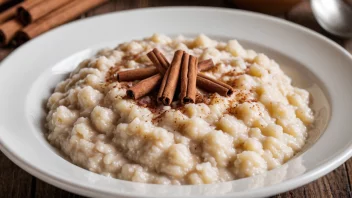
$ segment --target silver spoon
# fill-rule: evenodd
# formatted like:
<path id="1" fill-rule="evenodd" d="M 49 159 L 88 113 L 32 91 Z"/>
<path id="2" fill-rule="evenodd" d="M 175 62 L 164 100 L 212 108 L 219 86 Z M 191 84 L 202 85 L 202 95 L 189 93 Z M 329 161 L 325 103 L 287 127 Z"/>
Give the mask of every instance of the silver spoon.
<path id="1" fill-rule="evenodd" d="M 324 29 L 333 34 L 344 37 L 352 37 L 352 7 L 345 2 L 341 0 L 311 0 L 311 4 L 313 12 L 318 22 Z"/>

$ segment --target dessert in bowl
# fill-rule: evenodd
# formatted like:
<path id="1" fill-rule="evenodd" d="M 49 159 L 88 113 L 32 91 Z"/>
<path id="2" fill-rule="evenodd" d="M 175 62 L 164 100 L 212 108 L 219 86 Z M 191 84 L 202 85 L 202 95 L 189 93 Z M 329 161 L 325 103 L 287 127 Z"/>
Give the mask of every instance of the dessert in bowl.
<path id="1" fill-rule="evenodd" d="M 0 150 L 15 163 L 29 173 L 42 180 L 65 190 L 90 197 L 200 197 L 204 196 L 221 197 L 265 197 L 293 189 L 308 183 L 326 174 L 336 168 L 348 159 L 352 153 L 350 126 L 350 118 L 352 94 L 348 91 L 352 84 L 351 73 L 351 55 L 339 46 L 326 38 L 299 26 L 267 16 L 230 9 L 210 8 L 171 8 L 152 8 L 114 13 L 68 24 L 39 37 L 23 45 L 3 61 L 0 67 L 0 88 L 2 92 L 0 107 Z M 59 82 L 68 78 L 83 59 L 98 58 L 97 50 L 106 47 L 114 48 L 117 44 L 150 36 L 155 32 L 163 32 L 173 38 L 181 33 L 190 38 L 192 43 L 199 33 L 203 32 L 213 40 L 224 41 L 226 46 L 234 37 L 246 49 L 253 49 L 258 53 L 263 53 L 278 63 L 281 69 L 291 80 L 294 87 L 303 88 L 309 92 L 309 107 L 314 113 L 314 124 L 306 125 L 308 134 L 303 147 L 288 160 L 283 160 L 283 164 L 269 171 L 263 171 L 254 176 L 239 179 L 235 172 L 229 170 L 236 180 L 200 185 L 155 185 L 153 181 L 146 183 L 118 179 L 121 168 L 115 171 L 116 176 L 106 177 L 107 174 L 73 161 L 59 144 L 48 141 L 49 130 L 46 118 L 50 110 L 47 106 L 48 99 Z M 198 72 L 197 75 L 223 83 L 229 83 L 234 92 L 229 96 L 223 96 L 216 89 L 204 90 L 201 84 L 196 83 L 197 90 L 204 95 L 217 95 L 225 99 L 233 97 L 240 88 L 229 80 L 211 75 L 214 69 L 219 67 L 216 58 L 204 57 L 181 48 L 170 51 L 156 45 L 143 53 L 148 54 L 156 49 L 166 56 L 167 61 L 172 64 L 173 57 L 178 49 L 198 58 L 198 64 L 211 59 L 214 63 L 213 69 Z M 173 98 L 175 105 L 171 104 L 169 109 L 191 105 L 200 105 L 199 100 L 194 103 L 180 104 L 180 91 L 177 89 Z M 122 81 L 117 83 L 126 84 L 125 93 L 147 77 L 140 80 Z M 110 70 L 113 75 L 103 75 L 99 78 L 102 83 L 106 83 L 105 77 L 111 76 L 115 84 L 117 80 L 114 75 L 120 74 L 128 69 L 116 71 Z M 160 85 L 153 92 L 147 93 L 144 97 L 154 97 L 153 102 L 157 101 Z M 229 167 L 234 165 L 241 150 L 235 147 L 236 155 L 228 163 Z M 145 66 L 140 63 L 140 68 L 156 67 L 147 56 Z M 98 149 L 94 148 L 84 162 L 88 163 Z M 79 111 L 78 107 L 71 107 L 67 104 L 60 104 L 68 109 Z M 90 77 L 76 82 L 83 87 Z M 126 97 L 132 103 L 145 100 Z M 249 52 L 245 49 L 246 62 L 250 63 Z M 126 24 L 128 28 L 121 31 L 121 26 L 111 24 Z M 69 152 L 82 154 L 78 147 Z M 88 115 L 83 114 L 78 116 L 91 119 Z M 100 134 L 95 125 L 89 125 Z M 127 153 L 116 146 L 118 152 Z M 90 86 L 104 95 L 105 93 L 92 86 Z M 70 130 L 65 135 L 71 139 Z M 139 164 L 131 160 L 127 163 Z M 137 69 L 131 68 L 129 74 Z M 110 60 L 110 54 L 104 57 Z M 100 107 L 108 108 L 101 103 Z M 264 151 L 266 146 L 261 142 Z M 223 131 L 219 128 L 214 129 L 218 131 Z M 188 138 L 187 134 L 181 134 Z"/>
<path id="2" fill-rule="evenodd" d="M 223 42 L 214 40 L 202 34 L 194 38 L 179 36 L 173 38 L 160 34 L 155 34 L 150 37 L 120 44 L 116 48 L 100 50 L 93 58 L 82 61 L 66 80 L 59 83 L 47 102 L 46 135 L 49 142 L 61 151 L 72 163 L 96 173 L 119 179 L 148 183 L 167 184 L 198 184 L 222 182 L 257 175 L 282 165 L 300 151 L 305 144 L 308 135 L 308 129 L 314 124 L 314 117 L 310 106 L 309 91 L 292 86 L 291 80 L 281 69 L 279 64 L 265 55 L 242 47 L 236 39 Z"/>

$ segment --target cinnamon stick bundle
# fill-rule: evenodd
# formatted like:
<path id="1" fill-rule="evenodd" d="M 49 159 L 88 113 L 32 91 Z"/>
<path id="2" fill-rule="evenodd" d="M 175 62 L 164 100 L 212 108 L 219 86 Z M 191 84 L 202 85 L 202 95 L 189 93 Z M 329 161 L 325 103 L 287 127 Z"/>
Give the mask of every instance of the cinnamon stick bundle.
<path id="1" fill-rule="evenodd" d="M 181 50 L 177 50 L 174 55 L 172 62 L 170 66 L 167 70 L 163 78 L 157 98 L 157 101 L 165 105 L 170 105 L 172 101 L 175 94 L 176 89 L 179 77 L 182 59 L 184 52 Z"/>
<path id="2" fill-rule="evenodd" d="M 198 72 L 196 85 L 200 88 L 207 91 L 212 93 L 216 92 L 221 95 L 224 96 L 228 96 L 232 95 L 233 91 L 233 88 L 225 83 L 218 81 L 203 74 L 199 73 Z"/>
<path id="3" fill-rule="evenodd" d="M 31 7 L 35 5 L 44 0 L 27 0 L 12 7 L 8 9 L 0 14 L 0 23 L 4 23 L 0 25 L 0 45 L 2 46 L 6 45 L 14 38 L 16 34 L 23 26 L 13 18 L 15 17 L 18 8 L 23 7 L 21 6 L 27 7 Z"/>
<path id="4" fill-rule="evenodd" d="M 180 95 L 181 103 L 184 104 L 196 101 L 197 90 L 197 86 L 201 89 L 212 93 L 216 92 L 223 96 L 230 96 L 233 92 L 233 88 L 225 83 L 211 78 L 198 72 L 198 70 L 208 70 L 215 65 L 211 59 L 202 61 L 198 64 L 198 58 L 190 55 L 181 50 L 177 50 L 174 55 L 171 66 L 163 54 L 155 48 L 154 50 L 148 53 L 147 55 L 156 67 L 137 69 L 120 72 L 118 73 L 117 77 L 119 81 L 125 81 L 138 80 L 146 78 L 127 90 L 127 96 L 131 98 L 137 99 L 146 95 L 156 88 L 161 81 L 160 88 L 156 100 L 164 105 L 169 105 L 172 103 L 177 87 L 179 78 L 180 80 Z M 154 75 L 146 79 L 147 76 L 154 74 Z M 198 69 L 199 65 L 202 68 Z"/>
<path id="5" fill-rule="evenodd" d="M 142 68 L 130 70 L 122 71 L 117 73 L 117 79 L 119 82 L 124 81 L 128 81 L 141 80 L 149 77 L 154 75 L 158 73 L 158 72 L 157 68 L 153 67 L 145 67 L 147 68 Z"/>
<path id="6" fill-rule="evenodd" d="M 128 89 L 126 93 L 129 98 L 138 99 L 144 96 L 152 91 L 159 83 L 162 78 L 160 74 L 157 74 L 150 77 L 139 82 L 135 85 L 132 87 Z"/>
<path id="7" fill-rule="evenodd" d="M 70 2 L 72 0 L 46 0 L 40 2 L 34 6 L 20 6 L 17 11 L 17 15 L 22 24 L 27 25 L 46 15 L 52 11 Z"/>
<path id="8" fill-rule="evenodd" d="M 166 71 L 170 64 L 169 63 L 163 54 L 161 53 L 156 49 L 160 55 L 156 56 L 153 51 L 149 52 L 147 55 L 153 63 L 157 68 L 157 69 L 160 73 L 165 74 Z M 201 71 L 205 71 L 211 69 L 214 65 L 213 61 L 211 59 L 207 59 L 198 63 L 198 70 Z M 140 69 L 136 69 L 136 71 L 133 70 L 127 70 L 132 73 L 134 74 L 130 74 L 128 80 L 119 80 L 118 78 L 118 81 L 131 81 L 144 79 L 135 74 L 135 71 L 136 73 L 140 72 L 138 70 Z M 143 71 L 143 77 L 146 78 L 150 77 L 156 73 L 149 72 L 151 73 L 148 73 Z M 161 65 L 160 60 L 164 60 L 165 62 L 162 64 Z M 122 74 L 125 75 L 129 75 L 127 74 Z"/>
<path id="9" fill-rule="evenodd" d="M 76 18 L 85 12 L 97 6 L 107 2 L 107 0 L 75 0 L 63 6 L 35 22 L 29 25 L 18 32 L 18 38 L 21 43 L 29 40 L 51 29 L 63 24 Z"/>
<path id="10" fill-rule="evenodd" d="M 181 72 L 180 79 L 181 83 L 180 87 L 180 99 L 182 104 L 193 103 L 195 102 L 197 89 L 196 89 L 197 69 L 198 62 L 198 58 L 195 57 L 186 53 L 184 53 L 182 61 Z"/>

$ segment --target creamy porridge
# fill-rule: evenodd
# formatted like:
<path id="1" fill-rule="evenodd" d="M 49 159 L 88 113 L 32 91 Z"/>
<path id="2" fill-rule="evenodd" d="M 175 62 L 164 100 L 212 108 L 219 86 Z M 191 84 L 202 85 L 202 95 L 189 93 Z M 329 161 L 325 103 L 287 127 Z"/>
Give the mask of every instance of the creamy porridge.
<path id="1" fill-rule="evenodd" d="M 48 129 L 47 138 L 49 142 L 63 152 L 72 163 L 94 172 L 114 178 L 139 182 L 163 184 L 194 184 L 213 183 L 227 181 L 263 173 L 281 165 L 294 156 L 304 146 L 307 136 L 307 130 L 314 120 L 312 111 L 309 107 L 309 92 L 291 85 L 291 79 L 283 73 L 278 64 L 263 54 L 244 49 L 236 40 L 221 42 L 213 40 L 204 35 L 191 39 L 180 36 L 172 39 L 164 35 L 155 34 L 149 38 L 124 43 L 113 49 L 102 50 L 95 57 L 82 61 L 66 80 L 59 83 L 47 103 L 48 113 L 46 120 Z M 196 102 L 181 105 L 176 100 L 169 106 L 158 104 L 151 93 L 137 100 L 126 98 L 126 90 L 139 81 L 117 82 L 116 73 L 120 71 L 154 66 L 146 54 L 157 47 L 170 62 L 175 51 L 180 49 L 202 60 L 211 58 L 215 62 L 215 67 L 201 73 L 226 83 L 234 88 L 232 95 L 226 96 L 199 90 Z"/>

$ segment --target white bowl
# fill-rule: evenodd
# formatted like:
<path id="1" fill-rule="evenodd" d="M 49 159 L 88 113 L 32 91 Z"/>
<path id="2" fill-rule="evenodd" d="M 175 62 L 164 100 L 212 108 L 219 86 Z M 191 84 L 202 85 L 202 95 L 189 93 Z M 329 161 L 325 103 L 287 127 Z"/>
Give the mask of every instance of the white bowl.
<path id="1" fill-rule="evenodd" d="M 258 14 L 228 9 L 195 7 L 191 8 L 181 7 L 144 9 L 114 13 L 91 18 L 68 24 L 49 32 L 20 47 L 3 61 L 0 68 L 0 146 L 5 155 L 22 168 L 37 177 L 60 188 L 83 195 L 101 197 L 131 196 L 148 197 L 200 197 L 204 195 L 215 197 L 259 197 L 272 195 L 301 186 L 328 173 L 348 159 L 352 152 L 352 134 L 350 130 L 352 93 L 350 89 L 352 85 L 352 57 L 343 49 L 331 41 L 307 29 L 282 20 Z M 47 142 L 43 136 L 44 105 L 55 84 L 77 65 L 83 59 L 90 56 L 99 48 L 107 46 L 114 46 L 122 42 L 149 36 L 158 31 L 170 35 L 184 34 L 188 36 L 204 33 L 216 39 L 225 40 L 236 38 L 247 48 L 252 48 L 259 52 L 263 52 L 279 62 L 292 79 L 295 85 L 310 90 L 313 98 L 312 107 L 317 118 L 314 129 L 309 132 L 309 140 L 303 151 L 287 163 L 262 175 L 223 183 L 206 185 L 166 186 L 136 183 L 109 178 L 88 171 L 72 164 L 59 155 Z"/>

